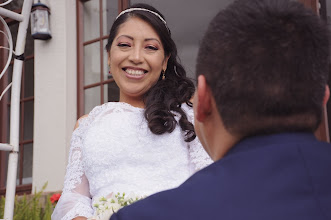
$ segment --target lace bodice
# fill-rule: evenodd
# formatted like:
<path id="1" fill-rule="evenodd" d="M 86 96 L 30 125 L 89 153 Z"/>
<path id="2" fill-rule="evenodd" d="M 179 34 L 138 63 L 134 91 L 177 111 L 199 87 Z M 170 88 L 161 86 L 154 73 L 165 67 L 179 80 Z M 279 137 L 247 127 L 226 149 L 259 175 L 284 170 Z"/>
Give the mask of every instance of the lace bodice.
<path id="1" fill-rule="evenodd" d="M 78 216 L 90 217 L 94 212 L 92 205 L 97 198 L 108 195 L 112 192 L 133 192 L 138 195 L 146 196 L 164 190 L 177 187 L 196 171 L 206 166 L 212 162 L 197 138 L 191 142 L 184 142 L 184 133 L 178 125 L 172 133 L 156 135 L 151 132 L 144 116 L 144 109 L 134 107 L 126 103 L 110 102 L 94 108 L 87 117 L 80 120 L 78 128 L 73 132 L 70 149 L 69 158 L 62 195 L 52 215 L 52 219 L 71 219 Z M 184 103 L 182 107 L 189 119 L 193 122 L 193 109 Z M 178 116 L 174 117 L 179 120 Z"/>

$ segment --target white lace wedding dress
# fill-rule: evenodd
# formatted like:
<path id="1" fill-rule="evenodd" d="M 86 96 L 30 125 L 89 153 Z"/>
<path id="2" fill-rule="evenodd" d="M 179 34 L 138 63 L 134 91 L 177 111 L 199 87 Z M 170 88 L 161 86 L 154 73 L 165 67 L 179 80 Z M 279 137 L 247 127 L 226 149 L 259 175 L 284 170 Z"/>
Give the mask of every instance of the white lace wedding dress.
<path id="1" fill-rule="evenodd" d="M 78 128 L 73 131 L 68 164 L 64 184 L 63 192 L 52 215 L 52 220 L 68 220 L 78 216 L 91 217 L 94 213 L 93 202 L 101 196 L 106 196 L 113 192 L 135 193 L 136 195 L 147 196 L 154 193 L 179 186 L 183 182 L 196 171 L 208 165 L 212 162 L 210 158 L 204 150 L 197 138 L 191 142 L 184 142 L 184 133 L 178 124 L 172 133 L 166 133 L 162 135 L 156 135 L 151 132 L 144 117 L 144 109 L 134 107 L 126 103 L 114 102 L 109 102 L 93 109 L 87 117 L 80 120 Z M 193 122 L 193 109 L 184 103 L 182 107 L 189 119 Z M 180 118 L 176 116 L 177 122 Z"/>

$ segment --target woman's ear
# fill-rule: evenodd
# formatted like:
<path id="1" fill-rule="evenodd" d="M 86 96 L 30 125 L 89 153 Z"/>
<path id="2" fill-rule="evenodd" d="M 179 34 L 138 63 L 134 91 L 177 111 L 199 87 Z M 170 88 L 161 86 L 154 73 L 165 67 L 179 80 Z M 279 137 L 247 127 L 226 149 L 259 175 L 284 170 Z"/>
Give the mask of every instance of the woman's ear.
<path id="1" fill-rule="evenodd" d="M 167 64 L 170 57 L 170 55 L 168 56 L 166 56 L 163 62 L 162 69 L 162 70 L 166 71 L 167 67 Z"/>
<path id="2" fill-rule="evenodd" d="M 197 105 L 196 110 L 196 118 L 199 122 L 203 122 L 210 114 L 212 110 L 212 105 L 211 100 L 212 102 L 212 96 L 211 91 L 206 81 L 205 76 L 201 75 L 198 78 L 198 82 L 197 91 L 196 96 L 197 94 L 197 99 L 195 105 Z"/>

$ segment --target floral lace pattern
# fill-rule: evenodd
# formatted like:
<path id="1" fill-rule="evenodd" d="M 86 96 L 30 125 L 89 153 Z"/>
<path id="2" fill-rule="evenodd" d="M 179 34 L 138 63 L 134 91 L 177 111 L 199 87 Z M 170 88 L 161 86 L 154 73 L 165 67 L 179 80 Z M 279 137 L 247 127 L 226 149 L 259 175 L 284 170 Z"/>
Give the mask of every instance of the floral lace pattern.
<path id="1" fill-rule="evenodd" d="M 77 129 L 75 129 L 72 135 L 69 154 L 68 166 L 67 167 L 63 191 L 63 194 L 70 192 L 78 185 L 81 183 L 81 179 L 84 173 L 82 161 L 81 148 L 83 144 L 83 137 L 84 137 L 87 130 L 94 118 L 102 109 L 102 108 L 103 107 L 99 106 L 93 109 L 90 113 L 88 117 L 80 119 L 79 121 L 79 125 Z"/>
<path id="2" fill-rule="evenodd" d="M 106 196 L 113 192 L 133 192 L 138 195 L 145 196 L 161 191 L 179 186 L 183 182 L 196 171 L 206 166 L 212 162 L 197 139 L 188 143 L 184 141 L 184 133 L 178 125 L 172 133 L 166 133 L 162 135 L 155 135 L 149 129 L 144 114 L 144 109 L 134 107 L 126 103 L 114 102 L 109 102 L 93 109 L 87 117 L 80 120 L 78 128 L 73 132 L 66 175 L 64 185 L 63 194 L 79 193 L 92 199 L 86 203 L 74 203 L 65 216 L 66 218 L 54 216 L 54 219 L 66 219 L 70 215 L 86 216 L 88 208 L 99 196 Z M 187 114 L 189 119 L 193 121 L 193 109 L 184 103 L 182 107 Z M 62 197 L 57 205 L 68 203 L 69 197 Z"/>
<path id="3" fill-rule="evenodd" d="M 89 204 L 79 202 L 61 219 L 64 220 L 72 220 L 74 218 L 79 216 L 88 218 L 89 217 L 92 215 L 90 214 L 94 212 L 93 211 L 92 207 L 88 207 L 91 205 Z"/>
<path id="4" fill-rule="evenodd" d="M 55 209 L 52 214 L 52 219 L 57 220 L 57 219 L 66 220 L 70 220 L 76 217 L 81 216 L 87 217 L 92 216 L 92 215 L 94 211 L 92 207 L 91 200 L 89 197 L 73 192 L 74 193 L 67 192 L 69 193 L 62 194 L 59 201 L 58 202 Z"/>
<path id="5" fill-rule="evenodd" d="M 189 153 L 191 161 L 195 166 L 195 171 L 201 170 L 203 168 L 207 166 L 212 163 L 212 161 L 208 154 L 206 152 L 197 137 L 193 141 L 188 143 L 189 147 Z M 194 114 L 191 108 L 186 105 L 183 105 L 182 109 L 183 108 L 189 120 L 190 121 L 194 124 Z"/>

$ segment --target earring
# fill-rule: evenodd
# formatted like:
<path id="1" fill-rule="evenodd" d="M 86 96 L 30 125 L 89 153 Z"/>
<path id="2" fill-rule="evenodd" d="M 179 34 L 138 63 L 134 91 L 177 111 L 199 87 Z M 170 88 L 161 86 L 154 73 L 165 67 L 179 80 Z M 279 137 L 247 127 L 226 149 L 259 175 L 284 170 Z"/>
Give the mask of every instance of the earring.
<path id="1" fill-rule="evenodd" d="M 162 80 L 165 80 L 165 71 L 163 69 L 161 72 L 162 76 Z"/>

